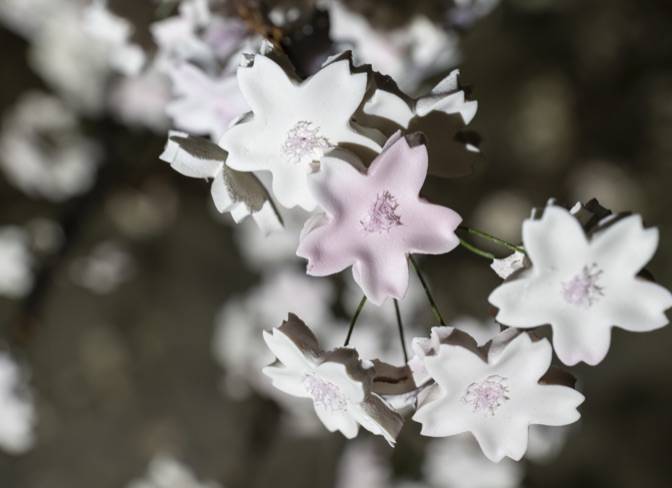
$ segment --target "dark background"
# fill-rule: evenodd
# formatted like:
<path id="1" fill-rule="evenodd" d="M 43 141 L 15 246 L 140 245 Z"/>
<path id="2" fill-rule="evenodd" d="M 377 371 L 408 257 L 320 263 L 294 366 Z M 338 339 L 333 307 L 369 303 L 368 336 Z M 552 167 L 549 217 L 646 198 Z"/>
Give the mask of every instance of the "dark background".
<path id="1" fill-rule="evenodd" d="M 214 314 L 229 295 L 252 286 L 259 277 L 246 269 L 233 242 L 231 227 L 215 221 L 208 209 L 209 194 L 202 183 L 181 177 L 157 159 L 165 138 L 126 129 L 108 121 L 88 124 L 87 130 L 105 140 L 107 159 L 97 188 L 89 195 L 58 206 L 29 199 L 0 179 L 0 223 L 20 224 L 35 216 L 48 216 L 65 223 L 69 239 L 64 253 L 48 261 L 41 276 L 44 287 L 29 301 L 0 300 L 2 331 L 30 366 L 39 417 L 36 447 L 21 457 L 0 454 L 0 488 L 116 488 L 144 474 L 148 460 L 159 450 L 168 450 L 194 468 L 202 479 L 216 479 L 228 487 L 329 487 L 343 441 L 337 434 L 316 439 L 292 439 L 278 430 L 276 406 L 259 398 L 237 403 L 220 393 L 221 370 L 210 354 Z M 619 0 L 527 1 L 505 2 L 464 37 L 462 73 L 481 105 L 473 126 L 483 135 L 483 159 L 472 176 L 456 180 L 432 180 L 427 194 L 459 211 L 466 222 L 516 240 L 522 218 L 551 196 L 568 203 L 597 196 L 606 207 L 643 213 L 646 223 L 661 227 L 661 247 L 650 268 L 662 285 L 672 285 L 672 193 L 669 188 L 672 165 L 672 2 Z M 525 487 L 672 487 L 671 453 L 672 425 L 672 327 L 648 334 L 614 333 L 610 354 L 600 366 L 573 368 L 587 397 L 580 426 L 571 434 L 559 458 L 547 465 L 529 465 Z M 434 259 L 428 271 L 446 315 L 488 316 L 487 295 L 498 281 L 482 259 L 459 251 Z M 173 190 L 180 200 L 172 222 L 151 238 L 131 240 L 120 234 L 105 206 L 116 193 L 156 184 Z M 135 277 L 111 295 L 97 296 L 73 284 L 65 271 L 69 262 L 105 239 L 122 240 L 137 261 Z M 8 31 L 0 30 L 3 64 L 0 74 L 0 109 L 6 110 L 26 88 L 41 86 L 24 61 L 27 45 Z M 394 456 L 400 470 L 412 472 L 415 426 L 406 427 Z M 152 15 L 152 7 L 127 0 L 111 3 L 142 25 Z"/>

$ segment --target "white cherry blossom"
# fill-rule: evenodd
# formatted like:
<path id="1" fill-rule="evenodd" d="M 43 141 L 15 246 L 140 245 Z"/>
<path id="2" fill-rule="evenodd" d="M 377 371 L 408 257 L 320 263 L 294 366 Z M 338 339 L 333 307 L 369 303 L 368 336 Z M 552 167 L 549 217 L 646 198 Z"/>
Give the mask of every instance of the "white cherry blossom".
<path id="1" fill-rule="evenodd" d="M 341 348 L 323 352 L 311 330 L 297 317 L 290 313 L 288 320 L 271 332 L 264 332 L 264 340 L 278 360 L 264 369 L 263 373 L 270 377 L 275 387 L 290 395 L 311 400 L 317 415 L 326 428 L 331 432 L 339 431 L 350 440 L 357 436 L 360 425 L 374 434 L 382 435 L 393 447 L 404 420 L 377 394 L 372 391 L 375 374 L 373 363 L 361 361 L 355 349 Z"/>
<path id="2" fill-rule="evenodd" d="M 239 68 L 237 75 L 240 89 L 253 114 L 240 123 L 228 129 L 220 140 L 220 145 L 230 154 L 226 164 L 237 171 L 269 171 L 273 174 L 272 193 L 284 207 L 300 206 L 309 211 L 315 209 L 316 203 L 308 187 L 308 175 L 319 170 L 319 162 L 324 153 L 342 144 L 352 144 L 365 147 L 375 152 L 381 151 L 380 143 L 365 136 L 351 124 L 351 119 L 361 103 L 366 90 L 368 77 L 366 73 L 353 74 L 348 60 L 342 60 L 329 64 L 305 81 L 301 81 L 290 75 L 271 58 L 263 55 L 255 55 L 250 64 Z"/>
<path id="3" fill-rule="evenodd" d="M 610 346 L 611 330 L 614 326 L 635 332 L 644 332 L 662 327 L 669 322 L 664 312 L 672 305 L 672 294 L 661 286 L 637 275 L 654 255 L 658 244 L 658 232 L 656 228 L 644 229 L 640 215 L 631 215 L 614 221 L 597 229 L 589 239 L 578 220 L 563 208 L 553 205 L 546 208 L 542 217 L 525 221 L 523 225 L 523 242 L 532 266 L 498 287 L 489 297 L 490 302 L 499 309 L 497 320 L 504 325 L 520 328 L 530 328 L 550 323 L 553 330 L 553 346 L 560 360 L 569 366 L 582 361 L 594 366 L 603 360 Z"/>
<path id="4" fill-rule="evenodd" d="M 433 329 L 434 346 L 424 350 L 412 366 L 418 384 L 429 379 L 435 381 L 419 397 L 417 410 L 412 419 L 422 424 L 421 434 L 432 437 L 447 437 L 471 431 L 484 453 L 491 461 L 500 462 L 505 456 L 519 461 L 527 450 L 529 426 L 537 424 L 558 426 L 576 422 L 580 416 L 576 408 L 584 401 L 583 395 L 569 387 L 545 383 L 543 377 L 551 366 L 552 348 L 546 339 L 533 341 L 528 334 L 523 333 L 511 338 L 515 331 L 505 331 L 486 348 L 477 348 L 475 342 L 468 335 L 446 328 Z M 419 371 L 418 362 L 422 367 Z"/>
<path id="5" fill-rule="evenodd" d="M 77 118 L 58 98 L 39 92 L 28 92 L 19 99 L 13 111 L 7 114 L 4 119 L 0 136 L 0 166 L 11 183 L 29 195 L 60 202 L 85 192 L 94 184 L 100 154 L 99 147 L 80 133 Z"/>

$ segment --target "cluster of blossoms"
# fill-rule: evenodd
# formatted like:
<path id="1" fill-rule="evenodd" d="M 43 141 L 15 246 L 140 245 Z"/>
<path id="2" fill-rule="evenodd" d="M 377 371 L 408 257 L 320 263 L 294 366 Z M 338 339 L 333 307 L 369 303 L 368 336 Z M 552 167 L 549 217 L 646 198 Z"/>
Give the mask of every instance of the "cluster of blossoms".
<path id="1" fill-rule="evenodd" d="M 570 425 L 579 419 L 578 408 L 584 399 L 570 374 L 551 365 L 554 352 L 564 365 L 599 364 L 608 353 L 613 326 L 640 333 L 665 326 L 672 296 L 644 270 L 658 246 L 658 230 L 644 227 L 640 215 L 612 214 L 593 203 L 566 209 L 552 201 L 523 223 L 521 246 L 484 235 L 514 253 L 500 260 L 457 235 L 484 234 L 463 225 L 461 216 L 450 208 L 427 201 L 420 195 L 428 175 L 461 176 L 467 169 L 459 162 L 478 153 L 477 139 L 466 129 L 478 111 L 454 70 L 425 92 L 419 82 L 452 66 L 459 57 L 456 35 L 419 16 L 403 27 L 380 33 L 340 1 L 328 2 L 333 44 L 355 49 L 316 57 L 297 66 L 295 57 L 264 28 L 204 0 L 180 1 L 176 14 L 153 23 L 151 33 L 158 50 L 152 58 L 130 41 L 131 25 L 108 11 L 104 2 L 30 0 L 46 14 L 38 17 L 0 13 L 22 35 L 31 39 L 31 60 L 61 99 L 43 94 L 27 94 L 4 122 L 0 143 L 6 177 L 27 194 L 60 202 L 89 190 L 95 180 L 100 149 L 79 131 L 79 116 L 92 117 L 106 109 L 125 122 L 162 131 L 171 123 L 174 128 L 160 158 L 186 177 L 209 180 L 214 206 L 237 222 L 251 216 L 266 240 L 246 240 L 249 224 L 242 233 L 242 251 L 285 259 L 287 251 L 307 261 L 305 274 L 289 267 L 275 267 L 267 283 L 221 311 L 226 326 L 218 329 L 214 351 L 227 370 L 226 389 L 244 395 L 247 387 L 271 395 L 269 385 L 292 398 L 278 401 L 350 439 L 356 437 L 361 427 L 394 445 L 407 418 L 421 424 L 421 435 L 440 439 L 436 452 L 453 459 L 466 450 L 464 434 L 471 434 L 487 459 L 503 463 L 481 470 L 518 484 L 521 473 L 504 457 L 519 460 L 528 453 L 538 428 Z M 488 297 L 497 310 L 496 321 L 480 328 L 445 323 L 415 257 L 448 253 L 461 246 L 486 258 L 503 281 Z M 115 246 L 104 246 L 73 268 L 74 279 L 102 294 L 132 275 L 132 263 Z M 31 257 L 15 230 L 0 232 L 0 265 L 9 279 L 0 279 L 0 293 L 14 296 L 24 295 L 31 285 Z M 318 280 L 351 268 L 354 285 L 362 293 L 342 347 L 322 347 L 345 328 L 333 314 L 330 285 Z M 358 336 L 356 348 L 350 346 L 354 326 L 366 334 L 366 301 L 376 307 L 393 300 L 396 316 L 379 318 L 398 321 L 404 361 L 401 365 L 386 357 L 387 331 Z M 149 479 L 133 485 L 158 487 L 197 483 L 189 473 L 162 459 L 151 466 Z M 444 23 L 465 26 L 494 7 L 495 0 L 455 1 Z M 404 331 L 398 302 L 407 310 L 417 309 L 419 288 L 425 291 L 437 323 L 428 328 L 414 318 Z M 277 26 L 292 26 L 293 12 L 271 11 Z M 248 346 L 253 336 L 263 335 L 268 354 Z M 537 327 L 551 326 L 552 341 L 535 334 Z M 412 337 L 410 357 L 406 353 L 405 332 Z M 254 324 L 245 330 L 230 327 L 229 323 Z M 32 421 L 30 409 L 12 408 Z M 411 270 L 418 276 L 409 290 Z"/>
<path id="2" fill-rule="evenodd" d="M 295 242 L 297 256 L 307 259 L 307 275 L 318 277 L 333 275 L 349 268 L 364 295 L 353 317 L 344 347 L 324 351 L 308 325 L 293 312 L 263 338 L 276 360 L 262 371 L 281 392 L 312 402 L 317 417 L 327 429 L 354 438 L 360 426 L 394 444 L 407 416 L 421 424 L 423 436 L 450 437 L 470 431 L 489 460 L 521 459 L 527 451 L 530 426 L 564 426 L 577 421 L 584 396 L 575 390 L 572 376 L 551 366 L 554 351 L 565 365 L 600 363 L 607 353 L 612 327 L 642 332 L 665 326 L 672 295 L 641 273 L 657 249 L 658 231 L 644 227 L 638 215 L 613 215 L 593 203 L 568 210 L 551 202 L 523 224 L 523 245 L 503 244 L 515 253 L 501 261 L 458 236 L 458 232 L 484 234 L 462 225 L 462 218 L 452 209 L 426 201 L 420 194 L 427 175 L 442 156 L 433 138 L 418 131 L 429 114 L 457 118 L 463 127 L 473 119 L 477 107 L 460 86 L 458 72 L 453 72 L 425 95 L 411 97 L 370 66 L 358 66 L 348 52 L 330 57 L 312 76 L 301 78 L 282 51 L 267 42 L 256 52 L 243 55 L 236 74 L 238 87 L 249 110 L 231 122 L 215 143 L 174 131 L 161 158 L 185 176 L 213 179 L 212 196 L 218 210 L 230 213 L 236 222 L 251 215 L 265 234 L 283 229 L 282 209 L 302 208 L 305 221 Z M 487 258 L 504 281 L 488 298 L 498 310 L 494 331 L 472 334 L 446 325 L 413 256 L 446 254 L 460 245 Z M 413 338 L 413 356 L 397 367 L 377 359 L 363 357 L 348 344 L 358 316 L 367 300 L 378 306 L 391 299 L 397 304 L 407 295 L 410 268 L 416 270 L 440 325 L 432 329 L 429 338 Z M 526 330 L 547 324 L 553 328 L 553 343 Z M 456 136 L 464 152 L 478 151 L 477 147 Z M 317 317 L 317 328 L 323 328 L 324 317 Z"/>

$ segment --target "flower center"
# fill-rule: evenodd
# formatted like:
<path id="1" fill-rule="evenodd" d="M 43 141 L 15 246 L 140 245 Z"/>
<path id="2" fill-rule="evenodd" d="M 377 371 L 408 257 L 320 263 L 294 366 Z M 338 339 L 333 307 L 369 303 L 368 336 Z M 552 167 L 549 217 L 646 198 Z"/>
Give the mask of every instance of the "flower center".
<path id="1" fill-rule="evenodd" d="M 319 128 L 309 121 L 299 121 L 290 129 L 282 146 L 282 150 L 288 161 L 295 164 L 299 164 L 308 159 L 311 161 L 320 159 L 327 150 L 333 147 L 326 138 L 319 135 Z"/>
<path id="2" fill-rule="evenodd" d="M 379 233 L 388 232 L 394 227 L 403 225 L 400 217 L 397 212 L 399 205 L 395 197 L 389 191 L 385 191 L 378 195 L 375 201 L 371 206 L 367 215 L 360 222 L 364 230 L 370 233 Z"/>
<path id="3" fill-rule="evenodd" d="M 497 410 L 505 401 L 509 400 L 507 378 L 497 375 L 491 375 L 479 382 L 474 382 L 470 384 L 462 398 L 463 403 L 471 406 L 474 412 L 482 412 L 486 415 L 494 416 Z"/>
<path id="4" fill-rule="evenodd" d="M 312 398 L 315 405 L 322 408 L 333 412 L 346 410 L 347 406 L 347 400 L 338 386 L 315 375 L 306 375 L 303 381 L 305 389 Z"/>
<path id="5" fill-rule="evenodd" d="M 595 304 L 604 294 L 604 288 L 597 283 L 604 272 L 594 263 L 589 266 L 584 266 L 582 270 L 568 281 L 562 283 L 562 291 L 565 301 L 570 304 L 583 308 L 588 308 Z"/>

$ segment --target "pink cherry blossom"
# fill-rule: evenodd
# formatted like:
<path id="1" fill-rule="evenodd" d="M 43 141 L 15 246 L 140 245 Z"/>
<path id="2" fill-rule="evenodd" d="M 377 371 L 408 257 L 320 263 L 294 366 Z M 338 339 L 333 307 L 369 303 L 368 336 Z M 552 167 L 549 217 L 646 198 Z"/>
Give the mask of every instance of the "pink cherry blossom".
<path id="1" fill-rule="evenodd" d="M 427 152 L 424 145 L 408 145 L 415 137 L 403 137 L 398 133 L 389 140 L 383 152 L 374 160 L 365 174 L 355 169 L 350 153 L 334 152 L 322 159 L 322 170 L 310 177 L 310 187 L 315 199 L 327 215 L 319 215 L 307 222 L 296 255 L 308 259 L 308 274 L 316 276 L 332 275 L 352 265 L 354 279 L 371 301 L 379 305 L 388 297 L 403 298 L 408 286 L 408 270 L 407 255 L 411 253 L 440 254 L 450 251 L 460 243 L 454 232 L 462 218 L 451 209 L 430 203 L 418 196 L 426 176 L 428 167 Z"/>

